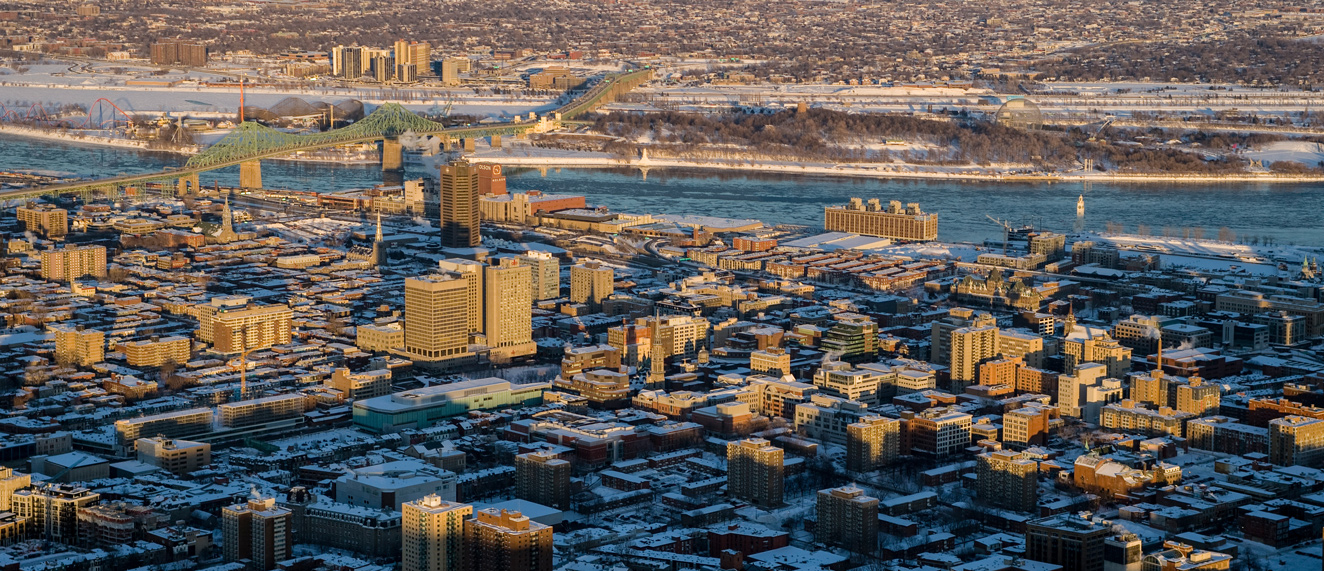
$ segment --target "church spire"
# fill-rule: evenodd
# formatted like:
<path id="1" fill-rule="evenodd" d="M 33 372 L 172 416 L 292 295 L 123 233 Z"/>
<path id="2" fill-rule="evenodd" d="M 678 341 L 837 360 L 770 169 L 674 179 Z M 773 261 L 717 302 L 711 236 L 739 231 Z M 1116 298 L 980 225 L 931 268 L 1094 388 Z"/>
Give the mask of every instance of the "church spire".
<path id="1" fill-rule="evenodd" d="M 646 383 L 649 388 L 662 388 L 665 384 L 665 354 L 661 342 L 659 330 L 659 317 L 655 308 L 655 314 L 652 323 L 651 329 L 650 352 L 650 369 Z"/>

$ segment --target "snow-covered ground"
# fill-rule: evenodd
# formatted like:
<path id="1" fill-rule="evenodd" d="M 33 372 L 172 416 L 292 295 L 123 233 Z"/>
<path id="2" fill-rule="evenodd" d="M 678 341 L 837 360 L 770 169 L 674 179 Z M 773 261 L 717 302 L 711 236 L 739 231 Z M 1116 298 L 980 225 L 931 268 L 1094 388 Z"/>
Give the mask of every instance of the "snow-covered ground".
<path id="1" fill-rule="evenodd" d="M 1246 152 L 1241 155 L 1248 159 L 1264 161 L 1269 163 L 1281 161 L 1295 161 L 1312 167 L 1324 163 L 1324 144 L 1302 141 L 1278 141 L 1263 145 L 1258 149 Z"/>

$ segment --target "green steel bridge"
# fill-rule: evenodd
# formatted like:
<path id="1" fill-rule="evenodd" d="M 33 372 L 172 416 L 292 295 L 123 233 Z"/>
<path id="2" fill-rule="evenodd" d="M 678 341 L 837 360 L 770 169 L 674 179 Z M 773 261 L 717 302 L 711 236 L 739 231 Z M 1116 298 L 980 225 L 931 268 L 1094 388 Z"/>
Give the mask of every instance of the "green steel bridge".
<path id="1" fill-rule="evenodd" d="M 290 134 L 252 122 L 245 122 L 219 141 L 189 159 L 182 167 L 154 173 L 128 175 L 0 191 L 0 200 L 28 199 L 48 195 L 102 191 L 117 192 L 121 189 L 151 182 L 179 181 L 177 185 L 162 185 L 166 189 L 199 190 L 199 173 L 241 164 L 241 188 L 260 188 L 260 160 L 298 152 L 348 144 L 384 141 L 383 169 L 399 169 L 400 163 L 398 136 L 407 132 L 440 135 L 448 141 L 520 134 L 549 126 L 543 121 L 508 122 L 469 126 L 448 127 L 417 115 L 396 103 L 387 103 L 379 107 L 366 117 L 346 127 L 313 134 Z M 607 104 L 651 78 L 652 69 L 644 69 L 608 75 L 583 94 L 550 114 L 553 125 L 561 120 L 572 120 Z"/>

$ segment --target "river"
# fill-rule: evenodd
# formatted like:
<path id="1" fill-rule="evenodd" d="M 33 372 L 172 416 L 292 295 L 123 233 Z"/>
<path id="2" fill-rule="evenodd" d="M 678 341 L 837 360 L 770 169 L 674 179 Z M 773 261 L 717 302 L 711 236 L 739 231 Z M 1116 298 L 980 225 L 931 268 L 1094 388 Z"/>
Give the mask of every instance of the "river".
<path id="1" fill-rule="evenodd" d="M 635 170 L 603 169 L 548 169 L 545 176 L 537 169 L 507 169 L 508 185 L 512 191 L 539 190 L 550 193 L 586 195 L 589 203 L 621 211 L 660 214 L 691 214 L 758 219 L 770 224 L 822 225 L 824 206 L 844 204 L 852 197 L 919 202 L 924 210 L 938 213 L 940 240 L 975 241 L 1000 238 L 1001 230 L 985 216 L 1069 233 L 1077 226 L 1076 197 L 1085 193 L 1084 229 L 1102 231 L 1109 222 L 1121 225 L 1126 232 L 1137 232 L 1143 224 L 1155 235 L 1169 228 L 1181 234 L 1183 228 L 1200 228 L 1206 238 L 1214 238 L 1223 226 L 1242 236 L 1269 236 L 1279 243 L 1324 246 L 1324 184 L 1197 184 L 1155 183 L 1151 184 L 1091 183 L 1087 189 L 1080 184 L 1015 183 L 870 179 L 694 170 L 650 170 L 646 180 Z M 99 177 L 125 173 L 153 172 L 185 162 L 181 155 L 138 150 L 81 145 L 0 135 L 0 169 Z M 281 161 L 263 161 L 263 182 L 270 188 L 329 191 L 369 187 L 382 181 L 378 165 L 346 165 Z M 202 184 L 238 185 L 238 166 L 202 174 Z M 407 177 L 423 175 L 422 167 L 410 166 Z"/>

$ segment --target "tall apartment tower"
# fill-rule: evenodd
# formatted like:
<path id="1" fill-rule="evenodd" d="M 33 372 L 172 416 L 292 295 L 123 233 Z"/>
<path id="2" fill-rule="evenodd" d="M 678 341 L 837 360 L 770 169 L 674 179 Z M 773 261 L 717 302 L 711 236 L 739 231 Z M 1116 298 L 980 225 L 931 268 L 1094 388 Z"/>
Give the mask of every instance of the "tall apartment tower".
<path id="1" fill-rule="evenodd" d="M 402 505 L 402 571 L 462 571 L 464 567 L 464 522 L 473 512 L 472 506 L 443 500 L 434 494 Z"/>
<path id="2" fill-rule="evenodd" d="M 956 330 L 964 328 L 980 328 L 990 326 L 996 326 L 996 320 L 989 313 L 965 308 L 954 308 L 948 311 L 948 316 L 932 323 L 931 328 L 931 339 L 930 362 L 944 364 L 950 362 L 951 344 L 952 333 Z"/>
<path id="3" fill-rule="evenodd" d="M 465 356 L 468 350 L 469 316 L 469 294 L 467 281 L 451 275 L 431 275 L 405 279 L 405 292 L 404 354 L 409 358 L 420 361 L 442 361 Z"/>
<path id="4" fill-rule="evenodd" d="M 817 540 L 824 543 L 842 546 L 851 551 L 861 553 L 871 553 L 876 549 L 878 534 L 878 499 L 865 495 L 862 489 L 850 485 L 844 487 L 821 490 L 817 493 L 816 513 L 817 517 L 815 532 Z"/>
<path id="5" fill-rule="evenodd" d="M 484 330 L 493 362 L 504 362 L 511 358 L 534 354 L 537 348 L 532 339 L 532 268 L 519 262 L 518 258 L 511 256 L 497 256 L 485 270 L 484 277 L 485 298 L 484 303 Z"/>
<path id="6" fill-rule="evenodd" d="M 483 331 L 484 307 L 484 295 L 483 278 L 486 265 L 475 261 L 463 259 L 448 259 L 439 261 L 439 267 L 443 270 L 454 273 L 457 277 L 465 282 L 468 308 L 466 313 L 468 330 L 472 334 Z"/>
<path id="7" fill-rule="evenodd" d="M 86 366 L 104 361 L 105 349 L 105 332 L 64 324 L 59 324 L 51 327 L 55 337 L 55 354 L 57 362 L 75 364 L 81 366 Z"/>
<path id="8" fill-rule="evenodd" d="M 571 463 L 559 458 L 554 453 L 544 451 L 521 454 L 515 457 L 515 469 L 516 497 L 522 499 L 563 510 L 570 508 L 570 487 Z"/>
<path id="9" fill-rule="evenodd" d="M 776 347 L 770 347 L 766 349 L 753 351 L 750 354 L 750 369 L 754 372 L 780 378 L 790 373 L 791 355 L 784 349 Z"/>
<path id="10" fill-rule="evenodd" d="M 965 327 L 952 331 L 950 337 L 950 377 L 954 388 L 963 388 L 976 383 L 978 378 L 978 367 L 980 363 L 997 355 L 998 328 L 994 325 L 977 327 Z"/>
<path id="11" fill-rule="evenodd" d="M 41 275 L 43 279 L 54 281 L 69 281 L 85 276 L 104 277 L 108 274 L 106 268 L 107 260 L 105 246 L 93 245 L 94 246 L 75 247 L 69 246 L 54 250 L 46 250 L 41 252 Z"/>
<path id="12" fill-rule="evenodd" d="M 224 310 L 216 313 L 211 319 L 213 350 L 220 353 L 236 353 L 267 348 L 290 343 L 292 339 L 292 328 L 293 310 L 286 305 L 274 305 L 254 306 L 232 311 Z"/>
<path id="13" fill-rule="evenodd" d="M 548 300 L 560 297 L 560 263 L 556 257 L 546 252 L 530 251 L 518 257 L 522 263 L 529 265 L 532 269 L 533 289 L 533 300 Z"/>
<path id="14" fill-rule="evenodd" d="M 458 160 L 440 168 L 440 214 L 441 246 L 452 248 L 468 248 L 477 247 L 481 244 L 479 214 L 478 169 L 467 161 Z"/>
<path id="15" fill-rule="evenodd" d="M 570 299 L 572 303 L 583 303 L 595 310 L 601 307 L 601 302 L 614 292 L 614 273 L 612 268 L 603 266 L 595 261 L 586 261 L 570 268 Z"/>
<path id="16" fill-rule="evenodd" d="M 79 522 L 77 516 L 79 509 L 99 503 L 100 495 L 85 488 L 66 484 L 46 484 L 30 489 L 22 489 L 13 493 L 9 501 L 14 514 L 28 520 L 28 528 L 34 536 L 53 542 L 69 545 L 79 545 Z"/>
<path id="17" fill-rule="evenodd" d="M 1324 467 L 1324 420 L 1293 415 L 1269 421 L 1269 460 L 1274 464 L 1282 466 L 1298 465 L 1314 468 Z"/>
<path id="18" fill-rule="evenodd" d="M 1000 450 L 979 455 L 977 459 L 978 495 L 980 500 L 990 505 L 1023 512 L 1036 512 L 1038 500 L 1038 463 L 1025 457 L 1021 453 L 1005 450 Z"/>
<path id="19" fill-rule="evenodd" d="M 503 509 L 489 508 L 474 512 L 475 518 L 464 520 L 465 568 L 470 571 L 484 571 L 488 569 L 498 569 L 506 571 L 551 571 L 553 567 L 553 531 L 551 527 L 531 520 L 519 512 L 511 512 Z"/>
<path id="20" fill-rule="evenodd" d="M 782 449 L 772 446 L 767 440 L 759 438 L 751 438 L 727 444 L 728 476 L 728 493 L 733 497 L 744 500 L 761 507 L 774 507 L 783 504 L 784 468 L 784 455 Z"/>
<path id="21" fill-rule="evenodd" d="M 280 561 L 290 558 L 293 545 L 292 512 L 288 509 L 278 506 L 274 498 L 252 498 L 247 503 L 228 506 L 222 509 L 223 553 L 226 561 L 234 562 L 247 560 L 249 569 L 260 571 L 269 571 L 275 568 Z"/>
<path id="22" fill-rule="evenodd" d="M 28 205 L 16 208 L 17 219 L 24 224 L 25 230 L 37 233 L 48 238 L 61 237 L 68 234 L 68 214 L 66 210 L 46 205 Z"/>
<path id="23" fill-rule="evenodd" d="M 876 415 L 861 417 L 858 422 L 850 424 L 846 427 L 847 443 L 846 465 L 848 470 L 858 472 L 869 472 L 886 466 L 895 461 L 900 451 L 900 421 Z"/>

